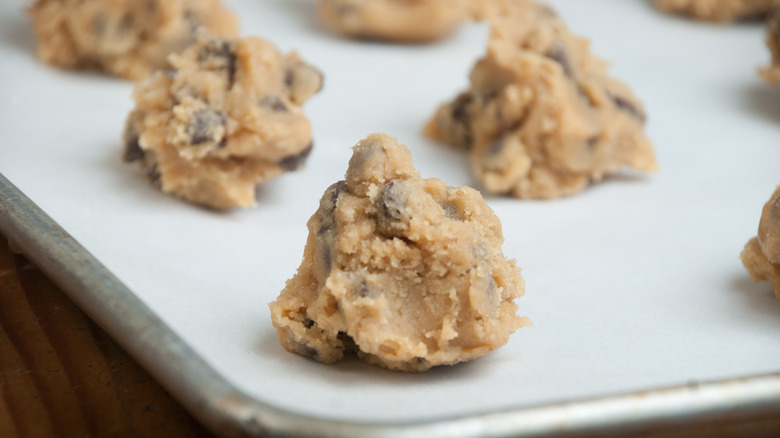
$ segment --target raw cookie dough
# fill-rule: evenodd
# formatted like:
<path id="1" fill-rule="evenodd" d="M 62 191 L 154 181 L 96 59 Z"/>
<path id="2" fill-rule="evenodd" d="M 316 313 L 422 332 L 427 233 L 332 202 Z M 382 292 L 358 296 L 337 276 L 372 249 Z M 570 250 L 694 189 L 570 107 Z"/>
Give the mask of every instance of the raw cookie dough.
<path id="1" fill-rule="evenodd" d="M 158 72 L 146 82 L 138 85 L 133 93 L 137 108 L 128 117 L 124 135 L 124 161 L 140 161 L 150 179 L 164 191 L 198 204 L 215 208 L 246 207 L 254 205 L 257 185 L 286 171 L 292 171 L 303 165 L 312 147 L 310 123 L 303 113 L 301 106 L 322 87 L 322 74 L 305 63 L 296 53 L 282 54 L 270 43 L 259 38 L 229 39 L 214 38 L 200 32 L 197 42 L 182 53 L 169 57 L 173 70 Z"/>
<path id="2" fill-rule="evenodd" d="M 755 282 L 768 281 L 772 284 L 776 297 L 780 300 L 780 187 L 778 187 L 768 202 L 764 206 L 758 230 L 758 236 L 747 243 L 741 254 L 742 262 L 749 272 L 751 277 Z"/>
<path id="3" fill-rule="evenodd" d="M 473 172 L 488 192 L 509 195 L 519 198 L 547 199 L 571 195 L 581 191 L 589 184 L 617 171 L 626 165 L 642 171 L 653 171 L 657 169 L 653 148 L 643 131 L 646 116 L 642 105 L 626 85 L 608 76 L 604 62 L 590 53 L 587 41 L 571 34 L 552 8 L 531 1 L 494 3 L 484 14 L 491 22 L 491 32 L 486 56 L 476 63 L 470 75 L 471 88 L 440 108 L 426 127 L 426 135 L 454 147 L 470 150 Z"/>
<path id="4" fill-rule="evenodd" d="M 766 43 L 771 52 L 772 58 L 772 62 L 771 66 L 760 71 L 761 75 L 768 83 L 775 84 L 780 84 L 780 8 L 775 8 L 769 15 L 767 21 L 767 36 Z"/>
<path id="5" fill-rule="evenodd" d="M 322 21 L 336 31 L 348 37 L 403 42 L 426 42 L 442 38 L 468 18 L 467 0 L 320 0 L 319 12 Z"/>
<path id="6" fill-rule="evenodd" d="M 780 5 L 780 0 L 655 0 L 654 3 L 656 7 L 666 12 L 675 14 L 688 16 L 695 19 L 707 21 L 724 22 L 747 18 L 762 16 L 766 14 L 776 5 Z"/>
<path id="7" fill-rule="evenodd" d="M 333 184 L 322 197 L 319 209 L 308 222 L 309 235 L 301 266 L 269 309 L 281 343 L 287 350 L 327 363 L 337 362 L 347 352 L 353 351 L 366 362 L 396 370 L 423 371 L 433 366 L 458 363 L 476 358 L 504 345 L 515 330 L 530 324 L 526 318 L 516 316 L 517 306 L 513 301 L 524 294 L 524 282 L 514 260 L 506 260 L 501 250 L 503 239 L 501 223 L 476 190 L 466 187 L 454 188 L 435 178 L 422 179 L 414 168 L 409 151 L 392 137 L 375 133 L 355 146 L 344 181 Z"/>
<path id="8" fill-rule="evenodd" d="M 29 9 L 38 43 L 37 48 L 38 57 L 44 62 L 67 69 L 98 69 L 123 78 L 134 80 L 145 80 L 155 71 L 166 67 L 166 58 L 171 53 L 178 52 L 193 42 L 195 29 L 202 26 L 216 36 L 231 37 L 238 35 L 236 18 L 222 6 L 219 0 L 37 0 Z"/>

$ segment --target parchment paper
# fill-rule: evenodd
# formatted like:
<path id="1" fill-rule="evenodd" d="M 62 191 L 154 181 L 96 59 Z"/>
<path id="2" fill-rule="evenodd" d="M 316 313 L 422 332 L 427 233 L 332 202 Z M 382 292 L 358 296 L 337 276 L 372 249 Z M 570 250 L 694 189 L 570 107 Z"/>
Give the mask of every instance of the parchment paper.
<path id="1" fill-rule="evenodd" d="M 594 51 L 613 63 L 613 74 L 629 83 L 647 104 L 650 137 L 655 142 L 662 170 L 651 177 L 625 172 L 574 197 L 550 202 L 532 202 L 490 197 L 489 202 L 504 223 L 504 253 L 517 259 L 527 283 L 527 296 L 519 301 L 521 314 L 530 316 L 535 326 L 518 331 L 504 348 L 475 362 L 416 375 L 390 372 L 351 360 L 329 367 L 286 352 L 277 343 L 267 307 L 299 265 L 306 236 L 306 224 L 326 186 L 343 177 L 352 145 L 371 132 L 387 131 L 409 146 L 423 177 L 439 177 L 454 185 L 473 184 L 465 156 L 424 139 L 420 128 L 438 105 L 466 86 L 471 63 L 484 52 L 487 27 L 470 23 L 446 41 L 421 47 L 351 42 L 332 36 L 316 23 L 313 0 L 233 0 L 226 3 L 241 14 L 243 32 L 273 39 L 284 51 L 295 48 L 326 73 L 326 88 L 305 107 L 313 123 L 316 145 L 306 170 L 285 176 L 263 186 L 257 209 L 216 213 L 189 205 L 154 190 L 134 167 L 120 163 L 121 129 L 131 107 L 132 84 L 96 74 L 61 71 L 41 64 L 34 57 L 34 41 L 20 0 L 0 2 L 0 171 L 67 229 L 222 374 L 244 391 L 279 407 L 330 418 L 365 421 L 419 419 L 559 401 L 703 380 L 742 376 L 780 370 L 780 307 L 767 284 L 753 285 L 737 257 L 746 241 L 756 233 L 761 208 L 780 180 L 780 92 L 760 82 L 755 68 L 769 62 L 761 24 L 708 25 L 662 16 L 641 0 L 553 0 L 576 33 L 592 37 Z"/>

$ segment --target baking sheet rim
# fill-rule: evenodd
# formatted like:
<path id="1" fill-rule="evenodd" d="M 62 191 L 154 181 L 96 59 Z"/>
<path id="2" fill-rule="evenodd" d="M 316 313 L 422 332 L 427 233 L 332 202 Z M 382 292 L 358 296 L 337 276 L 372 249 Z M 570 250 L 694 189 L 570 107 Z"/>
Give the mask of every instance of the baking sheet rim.
<path id="1" fill-rule="evenodd" d="M 564 433 L 623 431 L 643 427 L 694 423 L 725 417 L 735 418 L 765 414 L 780 414 L 780 373 L 702 383 L 695 382 L 677 386 L 592 399 L 570 401 L 535 407 L 512 408 L 501 411 L 406 423 L 349 423 L 307 416 L 281 409 L 243 393 L 215 371 L 93 256 L 0 173 L 0 230 L 9 240 L 12 246 L 22 252 L 63 289 L 65 293 L 182 403 L 198 420 L 219 436 L 333 436 L 356 437 L 405 436 L 545 436 Z"/>

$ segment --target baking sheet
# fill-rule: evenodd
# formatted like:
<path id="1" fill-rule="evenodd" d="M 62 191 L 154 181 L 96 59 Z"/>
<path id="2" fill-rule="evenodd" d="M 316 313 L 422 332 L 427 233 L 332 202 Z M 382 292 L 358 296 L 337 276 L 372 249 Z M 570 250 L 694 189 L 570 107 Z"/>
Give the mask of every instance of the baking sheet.
<path id="1" fill-rule="evenodd" d="M 503 349 L 471 363 L 409 375 L 376 369 L 353 359 L 330 367 L 287 353 L 278 345 L 266 307 L 300 263 L 308 220 L 326 186 L 343 177 L 352 144 L 370 132 L 385 131 L 409 146 L 421 175 L 441 177 L 454 185 L 472 184 L 465 157 L 422 138 L 421 126 L 438 104 L 466 85 L 469 66 L 484 50 L 486 27 L 470 24 L 444 42 L 429 46 L 404 47 L 343 41 L 330 35 L 317 25 L 311 0 L 228 1 L 241 14 L 243 32 L 272 39 L 284 50 L 295 48 L 326 73 L 326 89 L 305 107 L 313 123 L 316 146 L 306 169 L 264 185 L 257 209 L 215 214 L 156 192 L 135 169 L 119 161 L 123 120 L 131 108 L 131 84 L 99 75 L 59 71 L 39 64 L 20 0 L 0 4 L 0 170 L 94 254 L 218 371 L 243 391 L 273 405 L 305 414 L 350 421 L 407 421 L 546 403 L 684 383 L 777 371 L 780 363 L 780 308 L 767 285 L 753 285 L 738 260 L 739 251 L 756 230 L 761 207 L 778 183 L 776 164 L 780 158 L 780 93 L 762 84 L 754 68 L 769 61 L 760 25 L 717 26 L 698 24 L 657 15 L 643 0 L 552 1 L 577 33 L 591 36 L 595 52 L 613 62 L 615 75 L 627 81 L 646 102 L 650 119 L 647 131 L 656 144 L 662 171 L 650 178 L 627 172 L 572 198 L 551 202 L 522 202 L 492 197 L 487 200 L 504 222 L 505 254 L 517 258 L 528 284 L 519 312 L 532 318 L 535 327 L 519 330 Z"/>

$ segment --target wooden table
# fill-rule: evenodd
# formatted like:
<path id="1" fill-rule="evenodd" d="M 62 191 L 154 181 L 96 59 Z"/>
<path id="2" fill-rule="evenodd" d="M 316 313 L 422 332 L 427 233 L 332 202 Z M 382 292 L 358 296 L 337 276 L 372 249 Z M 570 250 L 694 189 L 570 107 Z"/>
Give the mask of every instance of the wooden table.
<path id="1" fill-rule="evenodd" d="M 12 254 L 5 239 L 0 235 L 0 437 L 67 437 L 90 436 L 113 437 L 202 437 L 211 436 L 183 408 L 103 331 L 82 312 L 43 274 L 23 256 Z"/>
<path id="2" fill-rule="evenodd" d="M 212 436 L 103 331 L 80 310 L 43 274 L 23 256 L 12 254 L 4 237 L 0 234 L 0 437 L 205 437 Z M 680 428 L 647 431 L 630 436 L 678 438 L 780 437 L 780 418 L 760 416 L 753 418 L 725 418 L 719 422 Z"/>

